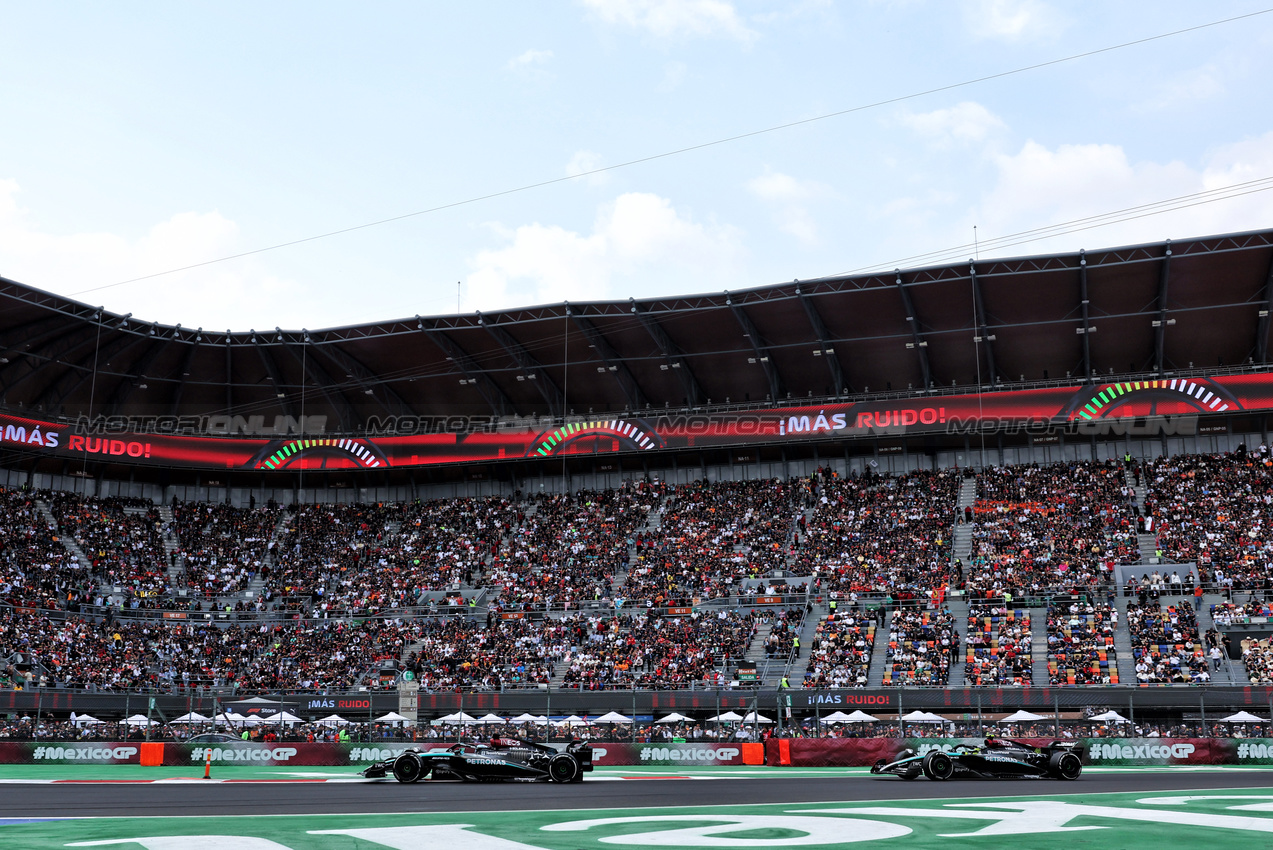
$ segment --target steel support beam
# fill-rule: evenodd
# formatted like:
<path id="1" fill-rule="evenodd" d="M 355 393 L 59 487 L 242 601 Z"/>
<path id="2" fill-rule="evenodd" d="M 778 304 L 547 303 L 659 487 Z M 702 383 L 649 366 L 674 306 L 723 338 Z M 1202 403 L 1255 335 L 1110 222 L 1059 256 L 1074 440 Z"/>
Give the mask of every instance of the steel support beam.
<path id="1" fill-rule="evenodd" d="M 176 387 L 169 408 L 168 416 L 179 416 L 182 395 L 186 384 L 185 378 L 189 373 L 200 342 L 188 342 L 185 356 L 182 361 L 182 365 L 175 379 Z"/>
<path id="2" fill-rule="evenodd" d="M 650 403 L 623 359 L 612 347 L 602 332 L 587 318 L 571 311 L 570 315 L 576 327 L 589 341 L 604 365 L 606 370 L 617 382 L 627 401 L 629 408 L 634 410 L 646 407 Z"/>
<path id="3" fill-rule="evenodd" d="M 139 357 L 135 363 L 130 365 L 129 371 L 133 373 L 134 380 L 123 380 L 119 381 L 114 392 L 108 402 L 106 416 L 118 414 L 127 401 L 138 384 L 144 377 L 144 373 L 168 345 L 168 341 L 160 337 L 151 338 L 151 344 Z"/>
<path id="4" fill-rule="evenodd" d="M 1155 330 L 1155 361 L 1153 367 L 1154 371 L 1161 376 L 1165 370 L 1167 365 L 1165 361 L 1165 333 L 1167 325 L 1168 308 L 1167 303 L 1172 252 L 1170 240 L 1166 240 L 1165 250 L 1160 269 L 1160 276 L 1157 300 L 1158 314 Z"/>
<path id="5" fill-rule="evenodd" d="M 284 346 L 288 353 L 301 369 L 303 380 L 307 372 L 314 374 L 319 391 L 339 420 L 337 430 L 350 433 L 359 424 L 359 420 L 352 406 L 344 396 L 338 393 L 338 384 L 314 354 L 314 347 L 312 343 L 306 345 L 299 356 L 292 345 Z"/>
<path id="6" fill-rule="evenodd" d="M 47 386 L 35 400 L 35 404 L 47 404 L 61 405 L 74 391 L 85 383 L 95 381 L 96 375 L 100 375 L 103 364 L 137 346 L 145 338 L 120 335 L 110 339 L 98 349 L 95 345 L 70 369 L 63 372 L 56 381 Z M 110 380 L 125 380 L 120 374 L 109 374 Z"/>
<path id="7" fill-rule="evenodd" d="M 756 358 L 765 371 L 770 390 L 769 395 L 771 400 L 777 401 L 785 395 L 784 383 L 776 365 L 773 361 L 768 346 L 762 343 L 759 332 L 750 318 L 741 305 L 735 304 L 726 291 L 726 303 L 730 308 L 745 335 L 749 340 Z"/>
<path id="8" fill-rule="evenodd" d="M 1255 360 L 1263 365 L 1268 363 L 1268 338 L 1270 326 L 1270 315 L 1273 311 L 1273 260 L 1271 260 L 1269 271 L 1266 277 L 1264 287 L 1264 304 L 1260 312 L 1257 325 L 1255 349 L 1256 353 Z"/>
<path id="9" fill-rule="evenodd" d="M 495 416 L 505 416 L 515 412 L 515 406 L 497 383 L 456 343 L 442 330 L 427 326 L 422 329 L 430 340 L 452 361 L 468 383 L 474 385 Z"/>
<path id="10" fill-rule="evenodd" d="M 380 382 L 379 378 L 356 358 L 337 346 L 319 342 L 310 345 L 310 356 L 316 358 L 320 355 L 330 360 L 345 374 L 351 377 L 360 387 L 364 393 L 376 399 L 377 403 L 390 415 L 416 415 L 416 413 L 389 384 Z"/>
<path id="11" fill-rule="evenodd" d="M 669 368 L 675 370 L 684 390 L 687 403 L 692 406 L 702 403 L 705 398 L 684 354 L 678 346 L 674 343 L 654 317 L 645 312 L 634 300 L 630 299 L 631 309 L 658 347 L 666 360 Z"/>
<path id="12" fill-rule="evenodd" d="M 987 365 L 990 375 L 990 381 L 992 388 L 998 384 L 998 375 L 993 344 L 996 336 L 988 331 L 985 313 L 983 295 L 976 269 L 975 262 L 970 262 L 969 269 L 973 293 L 975 318 L 974 341 L 975 345 L 984 346 Z"/>
<path id="13" fill-rule="evenodd" d="M 550 414 L 556 416 L 565 416 L 566 410 L 562 392 L 545 369 L 542 364 L 502 327 L 486 323 L 479 312 L 479 324 L 483 326 L 489 334 L 519 366 L 526 374 L 527 378 L 535 381 L 537 388 L 547 405 Z"/>
<path id="14" fill-rule="evenodd" d="M 1090 341 L 1091 328 L 1090 323 L 1090 302 L 1088 290 L 1087 261 L 1084 250 L 1080 250 L 1080 267 L 1079 265 L 1082 325 L 1082 356 L 1083 378 L 1085 383 L 1093 379 L 1093 369 L 1091 360 Z"/>
<path id="15" fill-rule="evenodd" d="M 277 363 L 272 355 L 268 352 L 262 344 L 256 343 L 256 349 L 265 368 L 276 395 L 276 402 L 280 402 L 285 414 L 290 417 L 296 418 L 297 413 L 292 402 L 290 394 L 286 392 L 281 373 Z"/>
<path id="16" fill-rule="evenodd" d="M 803 307 L 819 344 L 819 349 L 827 363 L 834 386 L 834 393 L 838 395 L 851 389 L 845 381 L 840 362 L 829 341 L 830 337 L 820 314 L 811 298 L 803 292 L 801 287 L 797 285 L 795 292 Z"/>
<path id="17" fill-rule="evenodd" d="M 924 390 L 931 386 L 931 375 L 929 361 L 927 354 L 927 342 L 921 338 L 920 328 L 911 298 L 905 287 L 899 270 L 895 270 L 895 285 L 901 298 L 907 321 L 911 329 L 912 341 L 909 347 L 913 347 L 917 353 L 921 370 Z"/>

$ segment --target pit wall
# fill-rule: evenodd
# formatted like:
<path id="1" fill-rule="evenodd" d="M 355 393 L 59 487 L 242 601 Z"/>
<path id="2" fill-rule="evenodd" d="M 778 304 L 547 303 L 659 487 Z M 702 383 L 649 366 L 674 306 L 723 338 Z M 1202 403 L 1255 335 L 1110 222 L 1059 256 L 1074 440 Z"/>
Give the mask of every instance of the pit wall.
<path id="1" fill-rule="evenodd" d="M 806 767 L 868 767 L 880 759 L 892 760 L 904 749 L 914 749 L 921 755 L 933 749 L 947 749 L 957 744 L 981 745 L 983 739 L 898 739 L 876 738 L 838 739 L 774 739 L 763 743 L 721 743 L 639 744 L 600 742 L 593 744 L 595 766 L 729 766 L 760 765 Z M 1206 738 L 1202 739 L 1130 738 L 1084 738 L 1084 762 L 1089 765 L 1236 765 L 1273 764 L 1273 739 Z M 112 764 L 202 766 L 207 758 L 208 746 L 187 744 L 126 742 L 0 742 L 0 764 Z M 379 744 L 277 743 L 232 742 L 211 745 L 213 765 L 240 765 L 363 766 L 401 753 L 410 745 L 400 742 Z M 1048 739 L 1024 739 L 1042 746 Z M 441 745 L 420 744 L 422 750 Z"/>

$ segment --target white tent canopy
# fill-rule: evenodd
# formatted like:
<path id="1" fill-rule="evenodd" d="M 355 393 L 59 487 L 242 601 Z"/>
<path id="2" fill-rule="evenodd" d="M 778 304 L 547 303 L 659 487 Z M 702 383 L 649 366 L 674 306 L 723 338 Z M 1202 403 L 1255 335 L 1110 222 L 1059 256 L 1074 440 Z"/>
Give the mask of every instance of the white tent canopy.
<path id="1" fill-rule="evenodd" d="M 262 723 L 270 725 L 288 725 L 303 722 L 302 718 L 299 717 L 286 711 L 281 711 L 268 717 L 261 719 Z"/>
<path id="2" fill-rule="evenodd" d="M 444 716 L 438 719 L 437 723 L 477 723 L 478 719 L 464 712 L 457 712 Z"/>
<path id="3" fill-rule="evenodd" d="M 74 725 L 78 726 L 99 724 L 103 722 L 103 721 L 88 714 L 84 714 L 76 715 L 73 711 L 70 720 Z"/>
<path id="4" fill-rule="evenodd" d="M 735 712 L 731 711 L 727 711 L 707 719 L 710 721 L 733 722 L 741 721 L 743 717 Z"/>
<path id="5" fill-rule="evenodd" d="M 754 711 L 752 711 L 743 717 L 741 722 L 745 724 L 770 724 L 774 722 L 773 720 Z"/>
<path id="6" fill-rule="evenodd" d="M 831 714 L 821 717 L 821 722 L 837 723 L 850 722 L 878 722 L 878 718 L 871 715 L 860 710 L 856 710 L 848 715 L 841 711 L 837 711 Z"/>
<path id="7" fill-rule="evenodd" d="M 216 716 L 215 722 L 219 724 L 243 724 L 249 721 L 248 717 L 232 712 L 224 712 Z"/>
<path id="8" fill-rule="evenodd" d="M 333 714 L 315 721 L 317 725 L 328 726 L 333 726 L 346 725 L 350 722 L 337 714 Z"/>
<path id="9" fill-rule="evenodd" d="M 1032 722 L 1046 719 L 1045 717 L 1026 711 L 1022 709 L 1015 712 L 999 721 L 1005 723 Z"/>
<path id="10" fill-rule="evenodd" d="M 507 720 L 493 713 L 489 713 L 478 719 L 478 723 L 495 725 L 498 724 L 504 724 L 508 722 Z"/>
<path id="11" fill-rule="evenodd" d="M 158 721 L 150 720 L 145 715 L 137 714 L 127 718 L 123 721 L 126 725 L 135 726 L 152 726 L 159 725 Z"/>
<path id="12" fill-rule="evenodd" d="M 632 718 L 627 717 L 615 711 L 611 711 L 595 719 L 593 723 L 612 724 L 630 724 L 633 722 Z"/>
<path id="13" fill-rule="evenodd" d="M 1244 710 L 1232 715 L 1221 718 L 1220 722 L 1231 723 L 1265 723 L 1270 722 L 1266 719 L 1258 716 Z"/>
<path id="14" fill-rule="evenodd" d="M 192 711 L 174 719 L 172 722 L 177 723 L 196 723 L 209 721 L 211 718 L 202 715 L 197 712 Z"/>
<path id="15" fill-rule="evenodd" d="M 660 724 L 667 723 L 677 723 L 691 720 L 691 718 L 681 714 L 673 712 L 655 721 L 655 722 Z"/>
<path id="16" fill-rule="evenodd" d="M 589 723 L 585 719 L 576 715 L 571 715 L 561 720 L 552 721 L 552 725 L 558 726 L 575 725 L 586 725 Z"/>
<path id="17" fill-rule="evenodd" d="M 938 715 L 932 713 L 916 710 L 900 717 L 902 721 L 907 722 L 938 723 L 947 723 L 946 719 Z"/>
<path id="18" fill-rule="evenodd" d="M 545 724 L 549 721 L 546 716 L 542 715 L 537 716 L 529 713 L 524 713 L 511 719 L 511 722 L 518 725 L 531 723 L 534 724 Z"/>
<path id="19" fill-rule="evenodd" d="M 1123 716 L 1114 710 L 1110 710 L 1094 716 L 1090 719 L 1095 721 L 1110 722 L 1129 722 L 1127 718 Z"/>

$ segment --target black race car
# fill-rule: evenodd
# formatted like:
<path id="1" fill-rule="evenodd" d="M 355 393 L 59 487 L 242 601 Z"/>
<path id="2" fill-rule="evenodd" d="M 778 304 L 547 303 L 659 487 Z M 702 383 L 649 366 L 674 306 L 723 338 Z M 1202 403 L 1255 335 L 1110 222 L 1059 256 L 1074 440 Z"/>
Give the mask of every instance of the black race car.
<path id="1" fill-rule="evenodd" d="M 424 751 L 413 747 L 364 769 L 360 775 L 369 778 L 384 778 L 390 774 L 401 783 L 417 782 L 430 776 L 434 779 L 456 779 L 464 781 L 496 781 L 507 780 L 569 782 L 581 782 L 583 773 L 592 771 L 593 750 L 587 743 L 571 742 L 563 752 L 545 745 L 514 738 L 494 738 L 488 743 L 460 743 L 447 748 Z"/>
<path id="2" fill-rule="evenodd" d="M 948 750 L 933 750 L 920 757 L 913 749 L 904 750 L 891 762 L 881 759 L 871 769 L 871 774 L 893 774 L 910 781 L 923 775 L 936 781 L 954 778 L 1008 778 L 1031 777 L 1075 780 L 1082 774 L 1082 743 L 1057 741 L 1042 747 L 1015 740 L 986 738 L 984 746 L 959 744 Z"/>

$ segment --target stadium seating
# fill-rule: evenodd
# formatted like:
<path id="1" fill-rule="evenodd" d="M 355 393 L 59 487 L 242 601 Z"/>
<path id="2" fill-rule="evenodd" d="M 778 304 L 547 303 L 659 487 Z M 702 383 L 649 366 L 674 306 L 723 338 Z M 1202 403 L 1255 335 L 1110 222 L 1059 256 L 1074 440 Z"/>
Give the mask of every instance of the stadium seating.
<path id="1" fill-rule="evenodd" d="M 1015 610 L 993 606 L 969 608 L 965 658 L 965 682 L 970 687 L 1015 685 L 1027 686 L 1032 684 L 1031 617 L 1027 610 Z"/>

